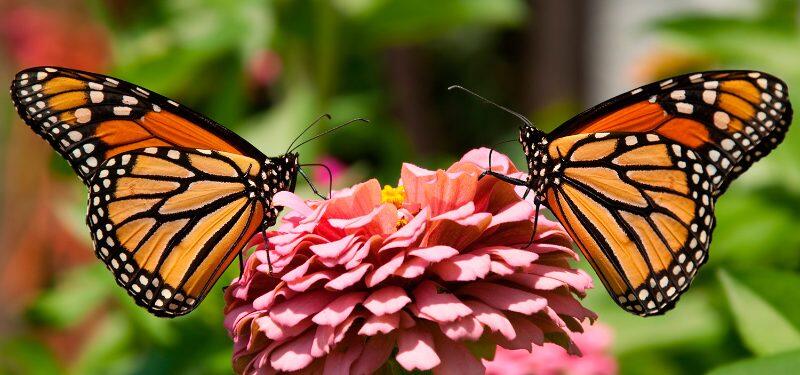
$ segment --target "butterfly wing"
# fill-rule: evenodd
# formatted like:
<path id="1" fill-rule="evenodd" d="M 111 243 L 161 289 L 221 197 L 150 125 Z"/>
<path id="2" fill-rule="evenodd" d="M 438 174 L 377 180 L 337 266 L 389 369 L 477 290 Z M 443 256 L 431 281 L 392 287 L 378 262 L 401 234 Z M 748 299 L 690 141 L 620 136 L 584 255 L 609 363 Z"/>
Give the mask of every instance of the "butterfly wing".
<path id="1" fill-rule="evenodd" d="M 181 105 L 158 94 L 124 81 L 98 74 L 57 67 L 38 67 L 21 71 L 16 75 L 11 87 L 12 100 L 21 118 L 38 134 L 45 139 L 68 161 L 85 184 L 99 166 L 112 157 L 136 149 L 169 146 L 215 150 L 244 155 L 263 160 L 263 154 L 239 136 L 213 121 Z"/>
<path id="2" fill-rule="evenodd" d="M 264 215 L 264 208 L 254 181 L 261 173 L 259 163 L 251 158 L 231 153 L 200 150 L 150 147 L 116 154 L 99 166 L 98 171 L 88 182 L 90 191 L 87 218 L 97 255 L 114 274 L 117 281 L 138 303 L 155 315 L 171 317 L 186 314 L 196 307 L 235 257 L 257 231 Z"/>
<path id="3" fill-rule="evenodd" d="M 547 205 L 564 225 L 598 274 L 609 292 L 622 308 L 640 315 L 660 314 L 673 307 L 681 293 L 686 290 L 698 269 L 706 260 L 714 223 L 713 178 L 720 174 L 705 156 L 659 134 L 615 134 L 602 133 L 574 135 L 558 139 L 549 145 L 548 152 L 553 164 L 546 196 Z"/>
<path id="4" fill-rule="evenodd" d="M 783 81 L 766 73 L 750 71 L 717 71 L 688 74 L 643 86 L 591 108 L 570 120 L 548 135 L 549 140 L 553 140 L 571 135 L 608 132 L 655 133 L 679 144 L 700 151 L 717 168 L 728 172 L 714 177 L 714 196 L 722 194 L 732 180 L 749 168 L 752 163 L 765 156 L 783 140 L 792 118 L 792 109 L 788 99 L 787 87 Z"/>

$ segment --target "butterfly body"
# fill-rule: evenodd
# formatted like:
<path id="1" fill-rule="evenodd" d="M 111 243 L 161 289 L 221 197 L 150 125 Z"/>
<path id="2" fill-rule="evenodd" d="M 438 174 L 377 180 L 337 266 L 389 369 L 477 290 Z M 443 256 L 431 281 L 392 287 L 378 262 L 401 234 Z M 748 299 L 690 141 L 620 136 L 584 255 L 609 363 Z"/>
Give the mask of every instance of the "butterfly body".
<path id="1" fill-rule="evenodd" d="M 58 67 L 37 67 L 18 72 L 11 86 L 12 100 L 20 116 L 32 130 L 46 140 L 71 166 L 89 190 L 87 220 L 96 254 L 136 302 L 156 316 L 173 317 L 191 312 L 208 293 L 213 285 L 253 236 L 276 223 L 280 208 L 272 205 L 272 199 L 279 191 L 293 191 L 300 168 L 297 153 L 289 152 L 277 157 L 268 157 L 235 133 L 170 99 L 122 80 L 97 74 Z"/>
<path id="2" fill-rule="evenodd" d="M 518 114 L 527 123 L 520 128 L 519 140 L 527 159 L 528 179 L 519 180 L 490 171 L 485 172 L 513 184 L 526 186 L 534 195 L 534 204 L 548 207 L 568 231 L 616 303 L 626 311 L 643 316 L 660 315 L 672 308 L 706 261 L 715 223 L 714 204 L 733 180 L 774 149 L 783 139 L 793 116 L 785 82 L 765 73 L 752 71 L 714 71 L 688 74 L 649 84 L 620 95 L 583 112 L 546 135 Z"/>

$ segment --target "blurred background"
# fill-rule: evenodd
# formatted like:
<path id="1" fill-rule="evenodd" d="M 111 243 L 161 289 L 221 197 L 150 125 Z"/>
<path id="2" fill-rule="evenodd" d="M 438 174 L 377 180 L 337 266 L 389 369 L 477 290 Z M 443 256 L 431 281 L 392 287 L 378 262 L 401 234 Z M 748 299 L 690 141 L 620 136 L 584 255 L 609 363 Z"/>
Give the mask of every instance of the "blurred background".
<path id="1" fill-rule="evenodd" d="M 375 175 L 383 183 L 396 183 L 403 160 L 430 168 L 447 166 L 469 149 L 516 138 L 517 120 L 460 92 L 447 92 L 447 86 L 458 83 L 532 118 L 538 126 L 548 131 L 583 109 L 636 86 L 668 76 L 697 70 L 736 68 L 764 70 L 784 79 L 796 91 L 800 86 L 800 36 L 797 0 L 721 1 L 372 0 L 244 1 L 204 0 L 144 1 L 121 0 L 7 1 L 0 2 L 0 82 L 9 83 L 16 70 L 33 65 L 59 65 L 110 74 L 167 95 L 235 130 L 269 155 L 280 152 L 302 128 L 324 112 L 335 118 L 326 128 L 355 117 L 368 117 L 372 124 L 351 126 L 302 148 L 302 162 L 324 162 L 334 170 L 334 187 L 343 187 Z M 222 326 L 222 287 L 239 272 L 233 266 L 196 313 L 174 320 L 159 320 L 136 308 L 93 255 L 84 223 L 85 191 L 62 160 L 17 118 L 8 99 L 0 100 L 0 373 L 21 374 L 169 373 L 174 374 L 230 373 L 231 343 Z M 644 319 L 620 311 L 599 284 L 585 302 L 613 332 L 612 352 L 622 374 L 737 373 L 796 372 L 800 362 L 800 136 L 791 130 L 782 146 L 740 178 L 717 204 L 718 223 L 709 261 L 679 305 L 666 316 Z M 499 149 L 521 162 L 522 152 L 513 142 Z M 315 182 L 324 188 L 328 176 L 316 173 Z M 312 197 L 305 183 L 301 195 Z"/>

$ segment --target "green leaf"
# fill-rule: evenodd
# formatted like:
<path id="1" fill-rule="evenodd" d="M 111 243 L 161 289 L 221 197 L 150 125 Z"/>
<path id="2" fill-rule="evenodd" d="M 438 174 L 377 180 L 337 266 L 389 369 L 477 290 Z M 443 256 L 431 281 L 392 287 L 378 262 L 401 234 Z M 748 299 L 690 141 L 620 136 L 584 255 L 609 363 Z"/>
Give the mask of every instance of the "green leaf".
<path id="1" fill-rule="evenodd" d="M 40 375 L 59 374 L 64 372 L 59 367 L 57 360 L 50 350 L 37 340 L 21 337 L 16 337 L 4 342 L 0 346 L 0 373 L 5 374 L 25 374 Z"/>
<path id="2" fill-rule="evenodd" d="M 34 320 L 55 327 L 68 327 L 78 323 L 90 312 L 96 308 L 110 296 L 115 285 L 104 267 L 98 263 L 90 266 L 74 269 L 58 280 L 55 288 L 44 292 L 34 303 L 28 311 L 29 317 Z"/>
<path id="3" fill-rule="evenodd" d="M 793 351 L 757 358 L 744 360 L 721 366 L 708 373 L 708 375 L 736 375 L 767 374 L 775 375 L 782 374 L 796 374 L 800 364 L 800 351 Z"/>
<path id="4" fill-rule="evenodd" d="M 752 271 L 735 275 L 725 270 L 720 270 L 718 275 L 726 294 L 737 329 L 745 345 L 756 355 L 768 355 L 800 348 L 800 291 L 796 287 L 800 282 L 800 278 L 794 275 L 772 270 L 768 271 Z"/>

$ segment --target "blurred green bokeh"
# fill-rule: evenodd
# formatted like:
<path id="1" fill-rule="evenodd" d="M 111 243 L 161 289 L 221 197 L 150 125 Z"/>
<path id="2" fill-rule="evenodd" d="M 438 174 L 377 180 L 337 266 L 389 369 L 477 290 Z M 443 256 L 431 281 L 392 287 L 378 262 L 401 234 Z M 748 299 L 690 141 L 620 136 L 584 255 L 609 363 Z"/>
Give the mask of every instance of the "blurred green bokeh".
<path id="1" fill-rule="evenodd" d="M 550 38 L 544 17 L 556 17 L 542 1 L 502 0 L 391 0 L 225 1 L 221 0 L 125 1 L 74 0 L 56 6 L 46 1 L 0 4 L 0 75 L 7 83 L 16 70 L 27 64 L 82 64 L 172 97 L 237 131 L 268 155 L 281 152 L 300 129 L 325 112 L 335 118 L 326 128 L 358 116 L 371 119 L 371 125 L 346 128 L 301 149 L 303 162 L 335 159 L 346 167 L 334 186 L 342 187 L 373 176 L 385 183 L 397 182 L 400 164 L 405 161 L 432 168 L 446 166 L 469 149 L 515 138 L 516 125 L 513 119 L 460 93 L 448 93 L 446 87 L 457 82 L 527 114 L 545 129 L 551 129 L 585 107 L 585 76 L 562 78 L 579 81 L 553 100 L 536 100 L 537 76 L 526 73 L 529 66 L 559 51 L 544 50 L 540 42 Z M 744 175 L 717 204 L 718 224 L 709 262 L 676 309 L 665 316 L 643 319 L 622 312 L 599 287 L 584 302 L 615 330 L 614 352 L 623 374 L 742 373 L 794 373 L 800 363 L 800 219 L 800 137 L 792 130 L 779 148 Z M 33 269 L 36 282 L 24 289 L 25 306 L 0 306 L 0 374 L 67 374 L 144 373 L 185 374 L 230 373 L 231 343 L 222 324 L 222 289 L 239 271 L 233 266 L 197 311 L 184 318 L 165 320 L 153 318 L 135 306 L 90 253 L 83 223 L 84 193 L 63 161 L 51 157 L 44 165 L 48 190 L 34 199 L 48 198 L 44 223 L 56 223 L 60 229 L 41 228 L 31 233 L 43 238 L 19 238 L 13 228 L 39 224 L 3 212 L 0 273 L 31 264 L 13 264 L 11 260 L 24 259 L 33 242 L 46 266 Z M 692 70 L 738 68 L 765 70 L 786 80 L 790 88 L 800 87 L 800 36 L 797 1 L 766 0 L 753 2 L 753 11 L 743 14 L 687 12 L 661 17 L 632 32 L 657 40 L 662 53 L 654 53 L 636 80 L 651 80 Z M 8 100 L 0 102 L 0 167 L 4 209 L 16 210 L 32 169 L 13 166 L 16 160 L 50 151 L 15 146 L 36 143 L 13 114 Z M 570 25 L 592 20 L 586 5 L 569 0 L 567 7 L 581 12 Z M 563 49 L 591 50 L 588 36 L 578 33 Z M 521 153 L 513 143 L 500 148 L 520 162 Z M 591 69 L 592 59 L 572 61 L 581 73 Z M 77 22 L 95 34 L 89 39 L 71 28 Z M 63 49 L 63 60 L 49 61 L 45 59 L 55 49 Z M 54 254 L 71 266 L 48 260 Z M 304 184 L 300 195 L 311 196 Z"/>

